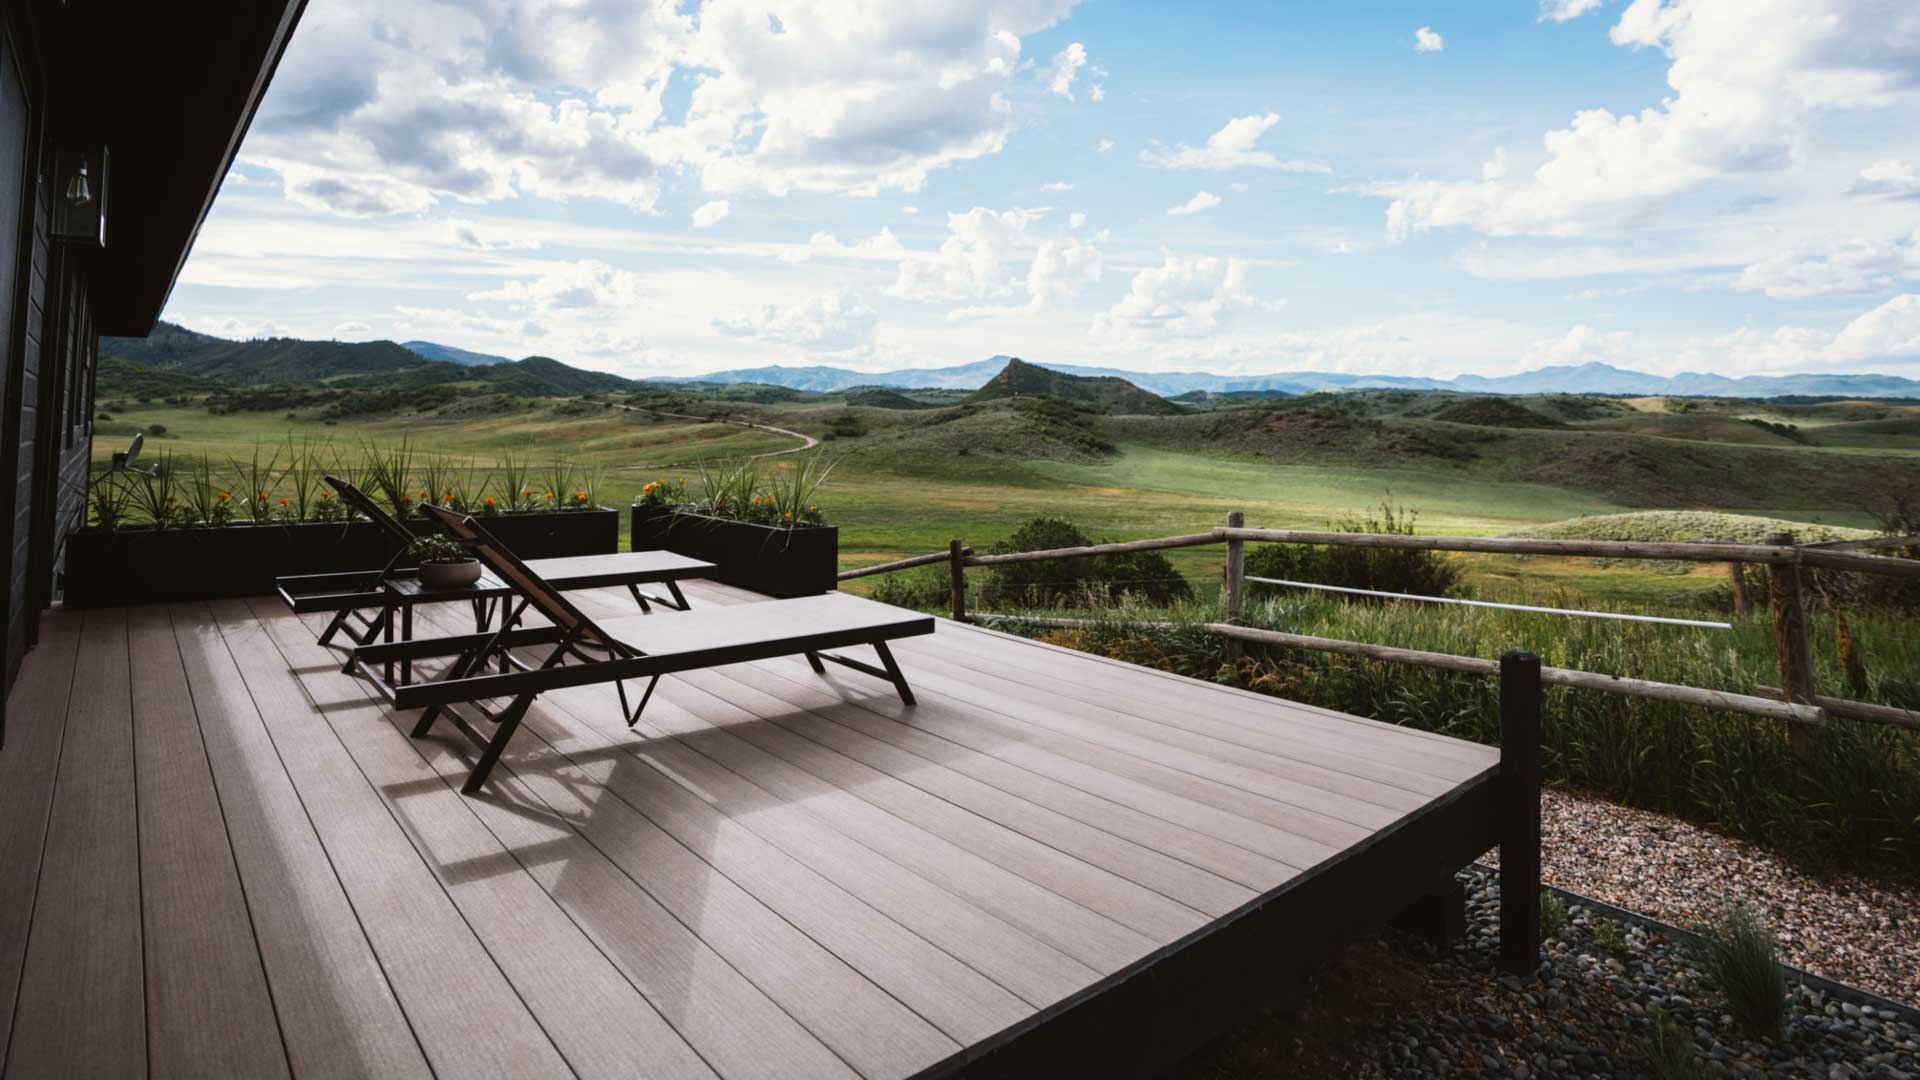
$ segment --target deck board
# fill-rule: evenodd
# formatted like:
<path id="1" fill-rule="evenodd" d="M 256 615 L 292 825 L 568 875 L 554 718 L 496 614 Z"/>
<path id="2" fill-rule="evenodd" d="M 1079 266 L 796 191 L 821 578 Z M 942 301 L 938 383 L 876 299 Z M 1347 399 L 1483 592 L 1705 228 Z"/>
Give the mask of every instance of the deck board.
<path id="1" fill-rule="evenodd" d="M 670 676 L 631 730 L 610 686 L 581 686 L 543 695 L 480 796 L 457 791 L 477 752 L 453 732 L 410 740 L 413 713 L 395 713 L 313 640 L 320 623 L 263 600 L 51 615 L 11 703 L 11 743 L 0 756 L 0 806 L 24 826 L 0 838 L 0 995 L 18 995 L 18 1023 L 6 1048 L 8 1074 L 591 1075 L 892 1078 L 946 1073 L 986 1055 L 986 1068 L 1099 1049 L 1106 1069 L 1145 1069 L 1141 1028 L 1088 1009 L 1124 999 L 1190 1021 L 1210 1010 L 1176 1002 L 1260 992 L 1266 965 L 1325 955 L 1328 933 L 1359 925 L 1338 890 L 1376 918 L 1431 883 L 1406 862 L 1434 841 L 1406 828 L 1454 805 L 1482 815 L 1495 750 L 1201 683 L 940 620 L 935 634 L 895 648 L 921 702 L 907 707 L 882 680 L 789 657 Z M 624 589 L 571 593 L 595 617 L 631 617 Z M 465 611 L 449 605 L 417 611 L 419 633 L 466 631 Z M 686 589 L 696 608 L 756 602 L 741 591 L 698 581 Z M 1292 895 L 1327 925 L 1249 920 Z M 84 1038 L 68 1018 L 94 1010 Z"/>
<path id="2" fill-rule="evenodd" d="M 213 603 L 216 620 L 361 923 L 435 1072 L 475 1076 L 551 1075 L 567 1070 L 564 1060 L 470 928 L 381 799 L 315 708 L 286 662 L 243 600 Z"/>
<path id="3" fill-rule="evenodd" d="M 5 1068 L 9 1076 L 124 1076 L 147 1072 L 147 1038 L 142 950 L 140 869 L 126 612 L 116 609 L 88 613 L 83 627 L 67 721 L 17 1010 L 17 1026 Z"/>
<path id="4" fill-rule="evenodd" d="M 264 723 L 213 615 L 201 604 L 180 604 L 170 608 L 177 650 L 194 702 L 206 752 L 291 1067 L 301 1077 L 430 1077 L 427 1062 Z"/>
<path id="5" fill-rule="evenodd" d="M 8 705 L 10 716 L 6 746 L 0 753 L 0 836 L 0 1063 L 7 1055 L 38 886 L 58 759 L 62 744 L 79 643 L 80 618 L 49 619 L 37 648 L 27 657 Z"/>
<path id="6" fill-rule="evenodd" d="M 263 967 L 171 621 L 164 607 L 131 608 L 128 628 L 136 773 L 149 1049 L 152 1075 L 174 1077 L 208 1075 L 267 1077 L 287 1075 L 288 1065 Z"/>
<path id="7" fill-rule="evenodd" d="M 477 938 L 574 1073 L 588 1077 L 630 1076 L 633 1061 L 647 1060 L 655 1076 L 711 1076 L 711 1071 L 522 866 L 476 813 L 481 802 L 465 799 L 429 761 L 443 749 L 431 741 L 410 741 L 360 681 L 339 672 L 331 653 L 315 644 L 313 630 L 271 601 L 252 601 L 252 612 L 342 745 L 400 824 L 426 868 L 434 874 Z M 566 832 L 565 825 L 548 825 L 548 832 Z"/>

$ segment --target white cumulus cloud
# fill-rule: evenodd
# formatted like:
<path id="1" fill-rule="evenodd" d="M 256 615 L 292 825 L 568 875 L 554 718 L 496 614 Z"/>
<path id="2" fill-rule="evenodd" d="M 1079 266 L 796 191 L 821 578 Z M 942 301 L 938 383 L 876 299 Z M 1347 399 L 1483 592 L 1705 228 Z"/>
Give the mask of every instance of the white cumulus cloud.
<path id="1" fill-rule="evenodd" d="M 1262 136 L 1280 120 L 1276 113 L 1250 115 L 1233 119 L 1208 138 L 1204 146 L 1195 147 L 1180 143 L 1170 151 L 1160 147 L 1151 148 L 1141 154 L 1143 162 L 1169 169 L 1223 171 L 1241 167 L 1253 167 L 1292 172 L 1330 172 L 1326 165 L 1312 162 L 1283 160 L 1256 147 Z"/>
<path id="2" fill-rule="evenodd" d="M 1221 204 L 1222 199 L 1210 192 L 1202 190 L 1196 193 L 1193 197 L 1183 204 L 1169 208 L 1167 212 L 1169 216 L 1186 216 L 1194 214 L 1216 207 Z"/>
<path id="3" fill-rule="evenodd" d="M 730 205 L 727 200 L 715 200 L 703 204 L 694 210 L 691 216 L 692 225 L 697 228 L 708 228 L 729 217 Z"/>
<path id="4" fill-rule="evenodd" d="M 1563 22 L 1569 21 L 1598 8 L 1604 0 L 1541 0 L 1539 17 L 1540 21 Z"/>
<path id="5" fill-rule="evenodd" d="M 1570 126 L 1543 136 L 1544 161 L 1525 178 L 1491 178 L 1474 181 L 1414 180 L 1379 185 L 1375 191 L 1392 199 L 1387 215 L 1389 235 L 1397 240 L 1430 228 L 1465 226 L 1493 235 L 1575 235 L 1632 218 L 1662 201 L 1709 182 L 1779 171 L 1799 163 L 1808 131 L 1819 118 L 1834 111 L 1879 109 L 1912 92 L 1920 66 L 1920 9 L 1898 0 L 1634 0 L 1609 33 L 1615 45 L 1661 49 L 1670 60 L 1667 80 L 1672 92 L 1659 104 L 1624 117 L 1600 107 L 1576 113 Z"/>
<path id="6" fill-rule="evenodd" d="M 1910 162 L 1896 159 L 1879 160 L 1861 171 L 1851 190 L 1853 194 L 1913 199 L 1920 199 L 1920 169 Z"/>
<path id="7" fill-rule="evenodd" d="M 878 322 L 877 311 L 857 301 L 846 289 L 816 295 L 792 306 L 764 305 L 736 317 L 713 320 L 712 327 L 723 335 L 755 339 L 793 347 L 807 352 L 843 352 L 871 345 Z"/>
<path id="8" fill-rule="evenodd" d="M 1273 306 L 1256 298 L 1249 289 L 1246 261 L 1212 256 L 1189 256 L 1167 253 L 1162 264 L 1135 272 L 1126 296 L 1094 320 L 1093 331 L 1120 337 L 1144 338 L 1165 335 L 1185 337 L 1202 336 L 1216 332 L 1237 313 Z"/>
<path id="9" fill-rule="evenodd" d="M 1809 248 L 1783 253 L 1744 267 L 1734 287 L 1744 291 L 1759 291 L 1774 299 L 1790 300 L 1837 294 L 1857 294 L 1883 292 L 1896 288 L 1902 280 L 1920 279 L 1920 229 L 1912 235 L 1889 242 L 1876 242 L 1857 237 L 1823 248 Z"/>
<path id="10" fill-rule="evenodd" d="M 1070 100 L 1074 97 L 1072 88 L 1080 69 L 1087 65 L 1087 53 L 1082 43 L 1075 41 L 1055 55 L 1047 74 L 1049 91 Z"/>
<path id="11" fill-rule="evenodd" d="M 1443 51 L 1444 47 L 1444 40 L 1442 36 L 1428 27 L 1423 26 L 1416 30 L 1414 48 L 1417 53 L 1431 53 Z"/>

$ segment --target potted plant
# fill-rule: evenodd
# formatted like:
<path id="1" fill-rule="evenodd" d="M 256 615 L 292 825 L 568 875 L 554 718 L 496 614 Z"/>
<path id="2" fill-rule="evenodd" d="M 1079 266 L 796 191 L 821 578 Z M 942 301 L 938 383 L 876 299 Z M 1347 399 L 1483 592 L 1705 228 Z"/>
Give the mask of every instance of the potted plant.
<path id="1" fill-rule="evenodd" d="M 702 486 L 691 491 L 683 482 L 670 484 L 662 478 L 644 487 L 632 506 L 632 550 L 667 550 L 716 564 L 716 580 L 780 599 L 815 594 L 836 589 L 838 531 L 824 517 L 814 496 L 835 465 L 818 452 L 797 457 L 791 469 L 763 473 L 754 458 L 715 468 L 703 467 Z"/>
<path id="2" fill-rule="evenodd" d="M 416 538 L 408 547 L 408 557 L 418 564 L 418 577 L 424 587 L 437 590 L 457 588 L 472 584 L 480 578 L 481 564 L 458 543 L 448 537 L 439 535 L 427 535 Z"/>

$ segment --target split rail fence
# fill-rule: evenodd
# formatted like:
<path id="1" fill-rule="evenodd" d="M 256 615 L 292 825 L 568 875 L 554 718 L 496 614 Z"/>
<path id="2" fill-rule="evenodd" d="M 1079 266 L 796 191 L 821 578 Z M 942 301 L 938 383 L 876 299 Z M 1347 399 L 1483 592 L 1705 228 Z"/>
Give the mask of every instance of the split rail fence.
<path id="1" fill-rule="evenodd" d="M 1920 560 L 1871 552 L 1920 546 L 1920 536 L 1842 545 L 1795 545 L 1789 533 L 1774 533 L 1762 544 L 1707 542 L 1635 542 L 1357 533 L 1246 528 L 1242 513 L 1234 512 L 1224 526 L 1193 534 L 1069 548 L 982 555 L 955 538 L 946 551 L 853 569 L 837 575 L 842 581 L 943 563 L 950 568 L 951 616 L 958 621 L 1010 621 L 1057 627 L 1085 626 L 1096 620 L 968 613 L 965 570 L 1026 562 L 1060 560 L 1217 544 L 1225 546 L 1223 581 L 1225 621 L 1204 626 L 1237 650 L 1248 643 L 1318 651 L 1479 675 L 1500 675 L 1500 661 L 1273 631 L 1244 625 L 1247 579 L 1245 555 L 1249 542 L 1538 556 L 1699 562 L 1765 567 L 1766 596 L 1776 643 L 1780 685 L 1744 694 L 1563 668 L 1541 667 L 1540 683 L 1684 704 L 1785 721 L 1796 753 L 1813 753 L 1815 733 L 1830 715 L 1920 731 L 1920 712 L 1816 694 L 1802 570 L 1815 569 L 1920 579 Z M 1735 577 L 1736 603 L 1746 601 L 1744 572 Z"/>

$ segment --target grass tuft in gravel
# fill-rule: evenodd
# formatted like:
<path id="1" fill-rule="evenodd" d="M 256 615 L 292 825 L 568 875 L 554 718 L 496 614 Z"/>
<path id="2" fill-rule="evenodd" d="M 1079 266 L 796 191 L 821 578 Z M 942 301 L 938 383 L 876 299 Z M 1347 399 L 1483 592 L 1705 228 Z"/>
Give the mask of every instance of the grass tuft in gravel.
<path id="1" fill-rule="evenodd" d="M 1648 1009 L 1648 1026 L 1645 1037 L 1644 1059 L 1649 1072 L 1659 1080 L 1706 1080 L 1709 1074 L 1699 1061 L 1690 1031 L 1662 1007 L 1655 1005 Z"/>
<path id="2" fill-rule="evenodd" d="M 1566 928 L 1568 920 L 1565 904 L 1557 895 L 1543 891 L 1539 897 L 1540 925 L 1543 937 L 1552 938 Z"/>
<path id="3" fill-rule="evenodd" d="M 1702 937 L 1697 953 L 1700 965 L 1727 1001 L 1729 1011 L 1744 1031 L 1753 1037 L 1780 1037 L 1788 1014 L 1787 990 L 1778 943 L 1759 916 L 1744 904 L 1734 904 L 1718 910 L 1694 930 Z"/>

